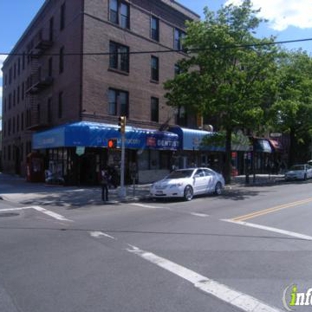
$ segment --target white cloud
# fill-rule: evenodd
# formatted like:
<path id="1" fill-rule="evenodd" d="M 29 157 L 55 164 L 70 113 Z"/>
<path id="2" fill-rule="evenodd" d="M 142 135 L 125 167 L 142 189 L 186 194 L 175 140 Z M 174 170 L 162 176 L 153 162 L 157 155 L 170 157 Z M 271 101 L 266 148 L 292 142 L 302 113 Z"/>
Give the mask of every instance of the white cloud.
<path id="1" fill-rule="evenodd" d="M 302 29 L 312 28 L 312 0 L 254 0 L 252 2 L 255 9 L 261 8 L 261 13 L 260 11 L 259 16 L 268 20 L 268 26 L 273 29 L 278 31 L 282 31 L 286 29 L 291 26 L 296 27 Z M 226 0 L 226 5 L 232 3 L 239 6 L 242 2 L 242 0 Z"/>
<path id="2" fill-rule="evenodd" d="M 4 60 L 7 58 L 7 55 L 0 55 L 0 77 L 1 79 L 3 74 L 1 69 L 3 65 Z M 1 93 L 2 95 L 2 92 Z"/>

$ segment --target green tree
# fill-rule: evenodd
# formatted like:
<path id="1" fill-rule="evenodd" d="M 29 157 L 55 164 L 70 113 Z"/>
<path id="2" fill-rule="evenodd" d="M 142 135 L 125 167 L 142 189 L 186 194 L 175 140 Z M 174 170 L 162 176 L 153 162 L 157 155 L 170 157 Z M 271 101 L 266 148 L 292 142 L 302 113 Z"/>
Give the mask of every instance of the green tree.
<path id="1" fill-rule="evenodd" d="M 169 106 L 182 107 L 188 112 L 199 113 L 205 116 L 213 116 L 217 122 L 217 130 L 224 130 L 226 134 L 226 159 L 224 173 L 226 181 L 230 183 L 231 163 L 231 140 L 233 131 L 237 129 L 259 129 L 265 122 L 265 115 L 270 102 L 274 97 L 275 87 L 275 72 L 276 68 L 275 59 L 277 52 L 273 37 L 260 39 L 255 37 L 255 31 L 264 20 L 256 17 L 258 10 L 253 10 L 250 0 L 246 0 L 239 6 L 230 5 L 221 8 L 216 14 L 207 8 L 204 9 L 205 17 L 204 21 L 192 21 L 187 24 L 187 34 L 184 41 L 184 48 L 188 50 L 189 58 L 180 61 L 181 73 L 172 80 L 165 82 L 165 88 L 169 91 L 166 95 Z"/>
<path id="2" fill-rule="evenodd" d="M 298 161 L 307 161 L 311 156 L 310 151 L 312 132 L 312 59 L 305 51 L 299 50 L 293 51 L 283 51 L 279 59 L 278 80 L 279 78 L 278 89 L 278 96 L 277 100 L 271 108 L 273 126 L 275 130 L 285 133 L 289 133 L 290 141 L 289 166 Z"/>

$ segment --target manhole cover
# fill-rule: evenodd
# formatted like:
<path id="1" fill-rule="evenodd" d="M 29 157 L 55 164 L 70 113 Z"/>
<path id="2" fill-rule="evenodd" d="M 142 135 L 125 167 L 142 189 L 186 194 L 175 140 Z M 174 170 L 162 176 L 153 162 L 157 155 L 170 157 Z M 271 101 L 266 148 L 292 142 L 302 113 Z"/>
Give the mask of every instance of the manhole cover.
<path id="1" fill-rule="evenodd" d="M 7 212 L 5 213 L 0 213 L 0 217 L 12 217 L 20 215 L 18 214 L 20 213 Z"/>

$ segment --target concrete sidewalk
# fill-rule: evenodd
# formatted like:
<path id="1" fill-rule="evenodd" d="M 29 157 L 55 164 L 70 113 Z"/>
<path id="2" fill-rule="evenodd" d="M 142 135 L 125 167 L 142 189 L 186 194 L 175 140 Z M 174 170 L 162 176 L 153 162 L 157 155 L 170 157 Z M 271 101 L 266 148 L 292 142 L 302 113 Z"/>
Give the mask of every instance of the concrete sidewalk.
<path id="1" fill-rule="evenodd" d="M 53 205 L 71 207 L 80 207 L 90 205 L 117 204 L 121 202 L 132 202 L 145 200 L 149 200 L 149 192 L 150 184 L 139 185 L 131 186 L 133 185 L 126 186 L 126 197 L 122 199 L 119 195 L 119 187 L 116 189 L 109 189 L 109 201 L 106 203 L 101 200 L 101 186 L 91 187 L 87 187 L 51 185 L 43 183 L 32 183 L 28 182 L 23 178 L 17 176 L 0 173 L 0 198 L 8 201 L 25 205 Z M 257 175 L 255 181 L 252 175 L 249 177 L 250 183 L 245 186 L 245 176 L 238 176 L 232 179 L 232 183 L 226 186 L 226 190 L 229 189 L 252 186 L 267 185 L 274 184 L 284 180 L 283 175 Z"/>
<path id="2" fill-rule="evenodd" d="M 12 202 L 28 205 L 47 205 L 70 206 L 102 205 L 106 203 L 101 200 L 101 186 L 80 186 L 69 186 L 53 185 L 42 183 L 31 183 L 26 181 L 25 178 L 21 178 L 17 176 L 0 173 L 0 198 Z M 109 199 L 108 204 L 112 204 L 122 202 L 138 201 L 148 197 L 150 184 L 144 185 L 135 185 L 135 189 L 133 186 L 125 186 L 126 192 L 126 196 L 121 200 L 119 193 L 120 187 L 113 189 L 114 188 L 109 189 Z"/>

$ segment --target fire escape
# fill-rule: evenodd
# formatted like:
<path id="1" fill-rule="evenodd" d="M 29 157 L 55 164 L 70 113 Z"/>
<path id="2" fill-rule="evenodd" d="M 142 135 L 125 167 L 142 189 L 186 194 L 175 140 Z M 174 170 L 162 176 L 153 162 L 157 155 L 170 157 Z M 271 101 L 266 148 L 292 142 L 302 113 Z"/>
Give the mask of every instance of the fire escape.
<path id="1" fill-rule="evenodd" d="M 47 99 L 42 96 L 42 92 L 48 88 L 53 84 L 52 69 L 52 57 L 48 58 L 45 52 L 53 45 L 51 40 L 44 39 L 42 29 L 33 40 L 28 48 L 28 60 L 30 67 L 30 74 L 27 79 L 26 88 L 26 129 L 32 131 L 39 130 L 48 127 L 48 112 L 46 108 L 47 104 Z"/>

